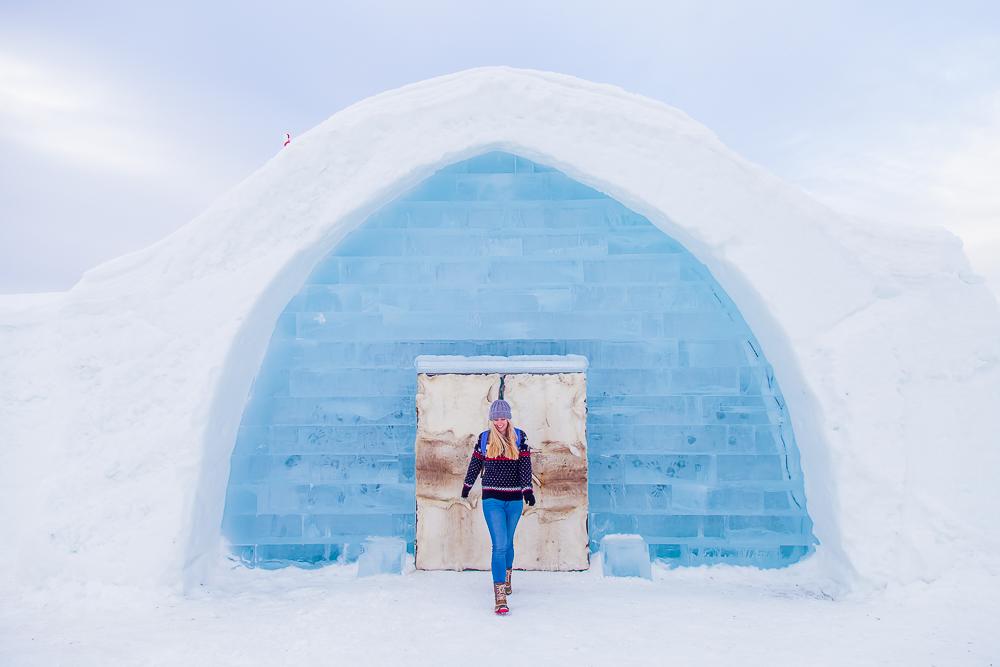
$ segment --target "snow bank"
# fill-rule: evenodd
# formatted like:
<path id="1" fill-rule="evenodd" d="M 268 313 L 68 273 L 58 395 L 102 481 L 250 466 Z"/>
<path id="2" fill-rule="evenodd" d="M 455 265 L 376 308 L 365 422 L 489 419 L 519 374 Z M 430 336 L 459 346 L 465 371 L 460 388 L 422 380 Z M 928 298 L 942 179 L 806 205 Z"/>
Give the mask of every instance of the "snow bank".
<path id="1" fill-rule="evenodd" d="M 617 199 L 661 227 L 705 263 L 739 307 L 771 360 L 785 394 L 801 452 L 810 511 L 821 543 L 807 570 L 850 586 L 936 578 L 958 561 L 989 565 L 1000 545 L 992 513 L 1000 497 L 992 477 L 1000 462 L 994 425 L 1000 386 L 1000 311 L 994 298 L 971 272 L 957 239 L 943 232 L 857 226 L 728 150 L 710 132 L 674 108 L 612 88 L 561 75 L 486 67 L 430 80 L 373 97 L 342 111 L 301 137 L 193 221 L 153 246 L 99 266 L 62 298 L 0 310 L 0 429 L 4 535 L 14 535 L 14 548 L 0 549 L 0 573 L 27 585 L 55 576 L 127 584 L 178 584 L 202 581 L 219 562 L 219 529 L 231 450 L 246 396 L 278 314 L 320 257 L 375 210 L 443 166 L 489 150 L 506 150 L 552 167 Z"/>

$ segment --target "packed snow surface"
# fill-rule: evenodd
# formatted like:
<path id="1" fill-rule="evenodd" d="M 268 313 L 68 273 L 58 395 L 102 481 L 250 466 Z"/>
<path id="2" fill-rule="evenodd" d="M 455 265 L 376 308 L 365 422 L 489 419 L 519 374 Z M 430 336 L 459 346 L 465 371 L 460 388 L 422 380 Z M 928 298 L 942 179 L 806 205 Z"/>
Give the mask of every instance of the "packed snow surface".
<path id="1" fill-rule="evenodd" d="M 578 573 L 514 572 L 509 616 L 495 618 L 488 572 L 414 572 L 357 579 L 357 565 L 329 567 L 318 571 L 285 570 L 265 572 L 237 569 L 187 596 L 156 596 L 145 589 L 82 583 L 44 589 L 0 607 L 0 653 L 3 665 L 135 666 L 345 664 L 372 665 L 510 665 L 513 650 L 523 662 L 541 665 L 701 665 L 782 666 L 985 666 L 998 663 L 1000 642 L 995 631 L 997 589 L 980 587 L 992 579 L 946 576 L 932 584 L 919 582 L 893 587 L 874 598 L 831 600 L 825 592 L 786 572 L 722 566 L 669 570 L 654 567 L 652 580 L 601 577 L 598 558 L 592 571 Z"/>

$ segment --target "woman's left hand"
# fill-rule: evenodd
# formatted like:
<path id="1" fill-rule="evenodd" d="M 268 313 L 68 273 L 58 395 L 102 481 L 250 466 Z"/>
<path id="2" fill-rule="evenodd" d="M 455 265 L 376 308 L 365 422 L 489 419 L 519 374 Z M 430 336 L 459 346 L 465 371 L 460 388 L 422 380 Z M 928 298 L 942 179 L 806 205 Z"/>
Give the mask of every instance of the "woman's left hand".
<path id="1" fill-rule="evenodd" d="M 536 502 L 535 497 L 532 491 L 526 491 L 523 495 L 525 500 L 529 506 L 534 506 Z"/>

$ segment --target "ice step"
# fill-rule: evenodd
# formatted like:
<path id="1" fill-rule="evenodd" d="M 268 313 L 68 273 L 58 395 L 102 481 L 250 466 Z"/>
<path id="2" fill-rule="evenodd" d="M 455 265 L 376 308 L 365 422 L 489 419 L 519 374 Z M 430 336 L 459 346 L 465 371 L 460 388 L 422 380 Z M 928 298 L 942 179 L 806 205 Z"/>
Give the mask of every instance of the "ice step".
<path id="1" fill-rule="evenodd" d="M 640 577 L 652 580 L 651 565 L 648 547 L 643 537 L 637 534 L 611 534 L 605 536 L 601 541 L 601 547 L 603 575 L 607 577 Z"/>
<path id="2" fill-rule="evenodd" d="M 404 555 L 406 551 L 406 542 L 400 538 L 390 537 L 369 537 L 364 540 L 361 554 L 358 561 L 358 577 L 363 577 L 384 574 L 402 574 Z"/>

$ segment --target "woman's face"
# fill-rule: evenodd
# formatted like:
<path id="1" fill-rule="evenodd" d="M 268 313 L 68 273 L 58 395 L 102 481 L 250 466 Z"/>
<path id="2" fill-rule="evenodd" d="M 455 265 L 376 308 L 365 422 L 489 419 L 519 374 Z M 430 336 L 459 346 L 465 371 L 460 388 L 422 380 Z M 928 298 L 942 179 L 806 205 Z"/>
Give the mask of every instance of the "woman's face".
<path id="1" fill-rule="evenodd" d="M 501 418 L 499 419 L 495 419 L 491 421 L 497 429 L 501 432 L 505 432 L 507 428 L 508 424 L 508 420 L 505 418 Z"/>

